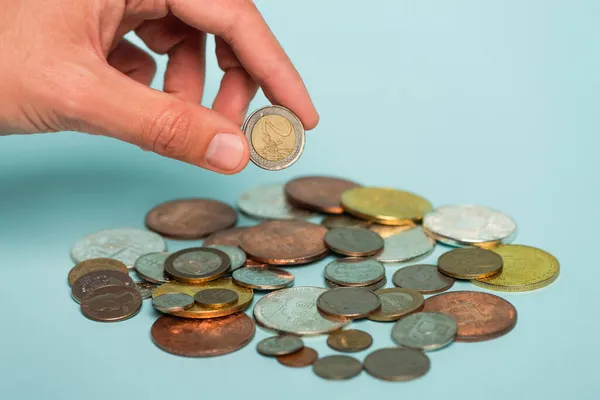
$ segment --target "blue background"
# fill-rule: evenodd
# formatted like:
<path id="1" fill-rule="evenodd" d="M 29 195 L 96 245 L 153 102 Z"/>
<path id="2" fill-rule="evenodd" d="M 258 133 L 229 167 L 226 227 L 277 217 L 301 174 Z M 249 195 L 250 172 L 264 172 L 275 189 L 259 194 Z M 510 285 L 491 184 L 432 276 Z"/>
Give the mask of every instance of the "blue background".
<path id="1" fill-rule="evenodd" d="M 359 399 L 368 396 L 411 399 L 526 399 L 598 398 L 598 315 L 596 238 L 599 220 L 598 162 L 600 86 L 600 3 L 593 1 L 433 1 L 263 0 L 257 4 L 305 79 L 321 115 L 321 125 L 308 134 L 305 152 L 296 166 L 281 172 L 263 171 L 251 164 L 238 176 L 222 176 L 155 155 L 114 140 L 74 133 L 0 138 L 0 246 L 3 277 L 0 292 L 3 314 L 0 325 L 0 397 L 10 399 L 161 399 L 281 397 L 288 399 L 329 398 Z M 406 384 L 377 381 L 365 373 L 350 382 L 330 382 L 319 379 L 311 371 L 286 368 L 256 353 L 255 343 L 269 334 L 259 329 L 253 343 L 237 353 L 213 359 L 185 359 L 162 352 L 150 341 L 149 328 L 157 316 L 147 300 L 139 316 L 118 324 L 95 323 L 84 318 L 70 296 L 66 278 L 72 263 L 68 255 L 72 244 L 84 235 L 101 229 L 126 226 L 143 227 L 144 214 L 157 203 L 182 196 L 214 197 L 233 204 L 240 193 L 262 183 L 282 182 L 302 174 L 330 174 L 344 176 L 365 184 L 393 186 L 420 193 L 438 205 L 466 202 L 492 206 L 511 214 L 519 224 L 518 242 L 551 251 L 561 262 L 561 277 L 552 286 L 535 292 L 502 295 L 517 307 L 520 319 L 513 333 L 491 342 L 455 345 L 430 355 L 433 367 L 424 378 Z M 392 345 L 389 324 L 361 322 L 351 325 L 374 335 L 374 348 Z M 323 263 L 294 270 L 297 285 L 321 285 Z M 220 72 L 210 56 L 206 99 L 216 94 Z M 322 355 L 332 354 L 323 337 L 305 341 Z M 172 251 L 198 243 L 168 242 Z M 264 97 L 259 96 L 250 109 L 267 104 Z M 428 261 L 434 262 L 444 249 L 440 245 Z M 480 290 L 464 282 L 454 288 Z M 160 57 L 160 74 L 164 71 L 165 59 Z M 398 268 L 388 267 L 388 278 Z"/>

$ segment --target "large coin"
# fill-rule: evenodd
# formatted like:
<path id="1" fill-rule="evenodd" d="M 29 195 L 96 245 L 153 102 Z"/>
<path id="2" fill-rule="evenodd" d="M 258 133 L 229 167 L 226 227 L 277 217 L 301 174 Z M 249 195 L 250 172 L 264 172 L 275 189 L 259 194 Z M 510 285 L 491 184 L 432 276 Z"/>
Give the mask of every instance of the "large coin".
<path id="1" fill-rule="evenodd" d="M 336 260 L 328 264 L 325 268 L 324 274 L 327 280 L 341 286 L 368 286 L 376 283 L 382 280 L 385 276 L 385 268 L 382 263 L 373 259 L 351 258 Z"/>
<path id="2" fill-rule="evenodd" d="M 392 338 L 398 345 L 428 351 L 437 350 L 446 346 L 453 342 L 457 332 L 457 324 L 454 318 L 445 314 L 434 312 L 419 312 L 405 317 L 398 321 L 394 326 L 392 330 Z"/>
<path id="3" fill-rule="evenodd" d="M 122 262 L 128 266 L 133 266 L 135 262 L 141 255 L 153 252 L 161 252 L 166 250 L 166 244 L 163 238 L 155 233 L 143 230 L 130 228 L 120 228 L 101 231 L 87 236 L 75 243 L 71 251 L 71 256 L 74 261 L 78 263 L 93 258 L 111 258 Z"/>
<path id="4" fill-rule="evenodd" d="M 202 283 L 218 279 L 227 273 L 231 265 L 231 261 L 227 255 L 221 251 L 213 248 L 204 248 L 194 248 L 186 249 L 173 253 L 165 260 L 165 273 L 171 278 L 181 282 L 190 283 Z"/>
<path id="5" fill-rule="evenodd" d="M 400 348 L 386 348 L 377 350 L 368 355 L 364 361 L 364 369 L 373 377 L 389 381 L 406 381 L 418 378 L 426 374 L 430 368 L 430 360 L 422 351 L 414 349 L 398 347 Z"/>
<path id="6" fill-rule="evenodd" d="M 279 332 L 303 336 L 329 333 L 339 329 L 349 322 L 344 320 L 330 320 L 323 317 L 319 312 L 316 305 L 317 299 L 327 289 L 314 287 L 294 287 L 273 292 L 261 298 L 254 307 L 254 315 L 258 323 L 264 327 Z"/>
<path id="7" fill-rule="evenodd" d="M 231 264 L 229 271 L 231 272 L 245 265 L 246 261 L 246 254 L 238 247 L 229 246 L 223 245 L 209 245 L 205 247 L 214 248 L 223 252 L 229 257 Z"/>
<path id="8" fill-rule="evenodd" d="M 407 315 L 422 310 L 424 303 L 424 298 L 421 293 L 411 289 L 399 288 L 390 288 L 388 289 L 381 289 L 374 292 L 378 295 L 381 302 L 381 309 L 369 316 L 369 319 L 376 321 L 395 321 Z"/>
<path id="9" fill-rule="evenodd" d="M 384 246 L 384 240 L 376 233 L 367 229 L 361 228 L 335 228 L 328 231 L 325 237 L 325 244 L 332 250 L 337 253 L 349 256 L 365 257 L 374 255 L 380 252 Z"/>
<path id="10" fill-rule="evenodd" d="M 76 280 L 90 272 L 101 270 L 113 270 L 128 274 L 128 270 L 126 265 L 120 261 L 108 258 L 95 258 L 80 262 L 71 269 L 68 275 L 68 280 L 70 287 L 74 284 Z"/>
<path id="11" fill-rule="evenodd" d="M 281 356 L 291 354 L 299 351 L 304 347 L 304 343 L 302 339 L 296 336 L 290 335 L 280 335 L 266 338 L 259 342 L 257 346 L 257 351 L 266 356 Z"/>
<path id="12" fill-rule="evenodd" d="M 467 342 L 472 342 L 488 340 L 504 335 L 513 329 L 517 321 L 517 311 L 511 303 L 495 295 L 480 292 L 464 291 L 458 291 L 439 294 L 426 299 L 423 311 L 445 313 L 455 318 L 458 327 L 456 341 Z"/>
<path id="13" fill-rule="evenodd" d="M 300 208 L 320 212 L 332 214 L 342 214 L 344 211 L 341 205 L 341 195 L 347 190 L 360 186 L 354 182 L 339 178 L 332 177 L 312 176 L 295 178 L 286 184 L 284 189 L 286 197 L 290 203 L 295 205 Z"/>
<path id="14" fill-rule="evenodd" d="M 331 333 L 327 339 L 328 346 L 335 350 L 342 352 L 358 352 L 369 348 L 373 342 L 371 335 L 364 331 L 351 329 L 353 330 L 342 330 Z"/>
<path id="15" fill-rule="evenodd" d="M 81 305 L 82 313 L 88 318 L 96 321 L 105 322 L 110 322 L 121 321 L 129 318 L 138 313 L 142 305 L 142 298 L 136 289 L 124 286 L 106 286 L 97 289 L 85 295 L 82 300 Z"/>
<path id="16" fill-rule="evenodd" d="M 134 268 L 137 274 L 143 279 L 149 282 L 160 284 L 168 282 L 169 278 L 165 275 L 164 264 L 166 260 L 170 255 L 170 253 L 164 252 L 159 252 L 155 253 L 150 253 L 143 255 L 137 259 L 134 265 Z"/>
<path id="17" fill-rule="evenodd" d="M 322 378 L 330 380 L 347 380 L 359 375 L 363 367 L 360 361 L 352 357 L 345 355 L 331 355 L 318 359 L 313 365 L 313 370 L 316 375 Z"/>
<path id="18" fill-rule="evenodd" d="M 214 289 L 208 289 L 202 290 L 196 293 L 194 300 L 200 305 L 209 308 L 221 308 L 231 306 L 237 303 L 239 299 L 238 293 L 230 289 L 216 288 Z"/>
<path id="19" fill-rule="evenodd" d="M 457 279 L 476 279 L 490 277 L 499 273 L 502 269 L 503 265 L 503 261 L 502 257 L 492 251 L 479 248 L 459 248 L 448 252 L 439 257 L 438 262 L 438 267 L 440 272 Z"/>
<path id="20" fill-rule="evenodd" d="M 164 351 L 181 356 L 192 357 L 204 357 L 217 356 L 233 352 L 247 345 L 253 338 L 255 331 L 254 321 L 244 313 L 238 313 L 227 317 L 201 320 L 194 320 L 177 318 L 170 316 L 162 316 L 152 325 L 151 334 L 154 343 Z"/>
<path id="21" fill-rule="evenodd" d="M 316 216 L 311 212 L 295 208 L 288 203 L 284 194 L 284 186 L 281 184 L 271 184 L 258 187 L 249 191 L 238 198 L 238 208 L 245 214 L 253 218 L 262 219 L 306 219 Z"/>
<path id="22" fill-rule="evenodd" d="M 239 241 L 242 235 L 250 227 L 235 227 L 216 232 L 207 237 L 203 242 L 203 246 L 208 247 L 215 245 L 221 245 L 226 246 L 239 247 Z"/>
<path id="23" fill-rule="evenodd" d="M 376 257 L 380 262 L 404 262 L 430 253 L 434 250 L 435 241 L 427 236 L 423 231 L 421 227 L 416 227 L 409 230 L 388 237 L 384 239 L 384 251 Z"/>
<path id="24" fill-rule="evenodd" d="M 373 222 L 367 220 L 359 219 L 346 214 L 342 215 L 332 215 L 328 216 L 321 221 L 321 224 L 329 229 L 338 228 L 369 228 Z"/>
<path id="25" fill-rule="evenodd" d="M 164 313 L 170 313 L 187 310 L 192 307 L 194 303 L 194 299 L 192 296 L 182 293 L 165 293 L 157 296 L 153 298 L 152 303 L 153 307 L 157 310 Z"/>
<path id="26" fill-rule="evenodd" d="M 314 349 L 305 346 L 300 350 L 296 352 L 289 354 L 277 357 L 278 362 L 285 366 L 298 368 L 301 367 L 305 367 L 313 364 L 318 358 L 318 353 Z"/>
<path id="27" fill-rule="evenodd" d="M 382 288 L 386 286 L 387 282 L 386 276 L 385 278 L 384 276 L 381 280 L 370 285 L 364 286 L 357 286 L 368 290 L 375 291 Z M 338 284 L 328 280 L 329 279 L 325 279 L 325 285 L 330 289 L 342 287 L 348 287 L 350 286 L 340 285 Z"/>
<path id="28" fill-rule="evenodd" d="M 516 232 L 516 224 L 512 218 L 502 212 L 486 207 L 474 205 L 452 205 L 438 208 L 424 217 L 423 226 L 426 232 L 442 243 L 455 246 L 468 246 L 493 247 L 499 244 L 511 242 Z"/>
<path id="29" fill-rule="evenodd" d="M 237 270 L 233 272 L 232 277 L 234 281 L 237 285 L 258 290 L 276 290 L 286 288 L 292 286 L 294 282 L 294 275 L 287 271 L 278 268 L 270 267 L 245 267 Z"/>
<path id="30" fill-rule="evenodd" d="M 111 270 L 97 270 L 89 273 L 77 279 L 71 288 L 72 296 L 75 301 L 79 303 L 85 295 L 99 288 L 106 286 L 133 286 L 133 281 L 129 275 L 122 272 Z"/>
<path id="31" fill-rule="evenodd" d="M 413 265 L 402 268 L 396 271 L 393 276 L 393 282 L 397 287 L 412 289 L 420 292 L 424 294 L 432 294 L 442 292 L 451 288 L 454 284 L 455 280 L 439 272 L 438 267 L 435 265 L 419 264 L 421 265 Z"/>
<path id="32" fill-rule="evenodd" d="M 326 315 L 336 318 L 346 318 L 355 319 L 364 318 L 375 312 L 381 308 L 381 303 L 379 297 L 373 292 L 363 288 L 355 287 L 342 287 L 344 288 L 331 289 L 321 294 L 317 300 L 317 309 Z"/>

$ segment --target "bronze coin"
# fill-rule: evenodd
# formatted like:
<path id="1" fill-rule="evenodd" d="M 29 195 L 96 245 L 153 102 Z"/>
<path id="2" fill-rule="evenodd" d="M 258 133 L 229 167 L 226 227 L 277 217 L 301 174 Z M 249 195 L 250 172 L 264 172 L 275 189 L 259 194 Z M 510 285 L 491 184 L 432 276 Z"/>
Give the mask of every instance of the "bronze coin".
<path id="1" fill-rule="evenodd" d="M 79 303 L 85 295 L 99 288 L 106 286 L 133 286 L 133 281 L 127 273 L 111 270 L 99 270 L 88 273 L 76 280 L 72 287 L 72 296 L 75 301 Z"/>
<path id="2" fill-rule="evenodd" d="M 216 232 L 207 237 L 203 242 L 203 246 L 221 245 L 228 246 L 239 247 L 241 237 L 250 227 L 236 227 Z"/>
<path id="3" fill-rule="evenodd" d="M 371 335 L 364 331 L 351 329 L 352 330 L 342 330 L 331 333 L 327 339 L 328 346 L 335 350 L 342 352 L 358 352 L 369 348 L 373 342 Z"/>
<path id="4" fill-rule="evenodd" d="M 207 357 L 223 355 L 233 352 L 247 345 L 253 338 L 255 331 L 255 325 L 252 319 L 243 312 L 228 316 L 219 318 L 197 320 L 178 318 L 171 316 L 161 316 L 153 325 L 151 329 L 151 335 L 155 344 L 164 351 L 181 356 L 192 357 Z"/>
<path id="5" fill-rule="evenodd" d="M 105 286 L 94 290 L 83 297 L 81 304 L 82 313 L 88 318 L 100 322 L 112 322 L 121 321 L 129 318 L 138 313 L 142 305 L 142 298 L 138 291 L 134 288 L 125 286 Z"/>
<path id="6" fill-rule="evenodd" d="M 321 221 L 321 224 L 329 229 L 338 228 L 367 228 L 371 226 L 372 222 L 367 220 L 362 220 L 346 214 L 340 215 L 332 215 L 328 216 Z"/>
<path id="7" fill-rule="evenodd" d="M 375 292 L 378 295 L 381 302 L 381 308 L 369 316 L 369 319 L 382 322 L 395 321 L 409 314 L 423 310 L 424 304 L 424 296 L 419 292 L 411 289 L 403 288 L 390 288 L 388 289 L 382 289 Z"/>
<path id="8" fill-rule="evenodd" d="M 488 293 L 468 291 L 457 291 L 439 294 L 428 298 L 425 302 L 424 311 L 440 312 L 454 317 L 457 321 L 458 328 L 456 341 L 471 342 L 490 340 L 506 334 L 513 329 L 517 321 L 517 312 L 514 306 L 503 298 Z"/>
<path id="9" fill-rule="evenodd" d="M 438 267 L 434 265 L 419 264 L 421 265 L 411 265 L 397 270 L 393 276 L 393 283 L 398 287 L 412 289 L 424 294 L 432 294 L 442 292 L 451 288 L 454 284 L 455 280 L 439 272 Z"/>
<path id="10" fill-rule="evenodd" d="M 460 248 L 452 250 L 439 257 L 438 262 L 438 267 L 440 271 L 446 275 L 459 279 L 477 279 L 489 277 L 497 274 L 502 271 L 503 264 L 503 260 L 501 256 L 493 251 L 473 247 L 471 248 Z"/>
<path id="11" fill-rule="evenodd" d="M 318 358 L 318 353 L 313 349 L 309 347 L 304 346 L 302 349 L 294 353 L 281 356 L 277 356 L 278 362 L 285 366 L 292 367 L 305 367 L 313 364 Z"/>
<path id="12" fill-rule="evenodd" d="M 325 236 L 325 244 L 332 250 L 337 253 L 349 256 L 364 257 L 375 255 L 383 250 L 384 246 L 384 240 L 376 233 L 367 229 L 361 228 L 334 228 L 327 232 Z"/>
<path id="13" fill-rule="evenodd" d="M 341 194 L 347 190 L 360 186 L 356 183 L 343 179 L 332 177 L 310 176 L 293 179 L 285 185 L 284 190 L 287 200 L 293 205 L 299 208 L 326 213 L 335 214 L 342 214 L 344 211 L 341 205 Z"/>
<path id="14" fill-rule="evenodd" d="M 146 226 L 150 229 L 162 235 L 178 239 L 201 239 L 215 232 L 231 227 L 237 223 L 237 212 L 233 208 L 226 204 L 215 200 L 194 198 L 170 201 L 159 205 L 152 209 L 146 216 Z"/>
<path id="15" fill-rule="evenodd" d="M 318 359 L 313 365 L 313 372 L 319 377 L 330 380 L 347 380 L 359 375 L 363 368 L 362 363 L 358 360 L 352 357 L 345 355 L 332 355 Z"/>
<path id="16" fill-rule="evenodd" d="M 319 260 L 327 255 L 328 250 L 324 243 L 324 239 L 327 229 L 323 226 L 296 220 L 276 220 L 262 223 L 252 228 L 242 235 L 241 244 L 243 250 L 255 261 L 276 265 L 286 265 L 303 264 Z"/>
<path id="17" fill-rule="evenodd" d="M 380 309 L 381 305 L 379 297 L 373 292 L 363 288 L 355 287 L 341 287 L 343 288 L 330 289 L 319 296 L 317 300 L 317 308 L 324 314 L 336 318 L 344 318 L 357 319 L 366 317 Z"/>
<path id="18" fill-rule="evenodd" d="M 205 307 L 210 308 L 221 308 L 230 306 L 237 303 L 239 296 L 235 291 L 227 289 L 221 288 L 215 288 L 213 289 L 207 289 L 199 291 L 194 297 L 194 300 L 199 304 Z"/>
<path id="19" fill-rule="evenodd" d="M 93 258 L 78 263 L 69 271 L 68 278 L 69 286 L 73 285 L 77 279 L 86 274 L 94 271 L 103 270 L 112 270 L 124 273 L 128 273 L 128 269 L 126 265 L 120 261 L 109 258 Z"/>
<path id="20" fill-rule="evenodd" d="M 426 374 L 430 368 L 430 360 L 422 351 L 414 349 L 399 347 L 394 348 L 386 348 L 377 350 L 368 355 L 364 361 L 364 369 L 372 376 L 379 379 L 390 381 L 406 381 L 415 379 Z"/>
<path id="21" fill-rule="evenodd" d="M 221 277 L 227 273 L 231 265 L 231 261 L 227 255 L 223 252 L 214 248 L 197 247 L 186 249 L 173 253 L 166 259 L 164 264 L 165 274 L 171 278 L 181 282 L 194 284 L 203 283 L 215 280 Z"/>
<path id="22" fill-rule="evenodd" d="M 360 287 L 368 290 L 375 291 L 382 288 L 386 286 L 387 282 L 387 278 L 385 277 L 379 281 L 367 286 L 358 286 Z M 325 278 L 325 285 L 329 288 L 331 289 L 343 287 L 349 287 L 347 286 L 343 286 L 333 282 Z"/>

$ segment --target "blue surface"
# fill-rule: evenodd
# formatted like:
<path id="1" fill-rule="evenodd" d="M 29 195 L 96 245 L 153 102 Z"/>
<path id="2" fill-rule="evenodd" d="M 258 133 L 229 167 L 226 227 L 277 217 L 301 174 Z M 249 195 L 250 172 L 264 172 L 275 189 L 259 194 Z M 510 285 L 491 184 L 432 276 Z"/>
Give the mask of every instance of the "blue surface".
<path id="1" fill-rule="evenodd" d="M 166 159 L 113 140 L 73 133 L 0 138 L 0 249 L 3 278 L 0 294 L 3 316 L 0 326 L 0 398 L 5 399 L 247 399 L 252 397 L 298 399 L 332 398 L 359 399 L 369 396 L 392 399 L 597 399 L 599 394 L 598 365 L 597 229 L 599 218 L 598 162 L 600 85 L 600 5 L 597 1 L 391 1 L 359 2 L 335 0 L 263 1 L 257 3 L 305 79 L 323 119 L 319 127 L 308 135 L 305 153 L 297 164 L 284 172 L 268 172 L 251 165 L 238 176 L 222 176 Z M 253 343 L 237 353 L 213 359 L 185 359 L 162 352 L 150 342 L 149 328 L 157 316 L 147 301 L 138 317 L 118 324 L 98 324 L 83 317 L 70 297 L 66 279 L 71 264 L 69 248 L 81 236 L 107 227 L 142 226 L 145 212 L 159 202 L 182 196 L 207 196 L 233 203 L 240 193 L 259 184 L 282 181 L 301 174 L 330 174 L 346 176 L 366 184 L 392 186 L 420 193 L 437 205 L 466 201 L 491 206 L 511 214 L 519 224 L 518 243 L 536 246 L 553 253 L 561 261 L 561 277 L 549 288 L 522 294 L 502 294 L 517 307 L 520 319 L 514 332 L 497 340 L 475 344 L 457 344 L 431 355 L 432 369 L 423 379 L 407 383 L 385 383 L 364 374 L 351 381 L 338 383 L 319 380 L 310 369 L 289 369 L 256 353 L 254 344 L 268 334 L 259 329 Z M 351 325 L 374 335 L 374 348 L 392 345 L 389 324 L 362 322 Z M 320 285 L 323 263 L 294 270 L 297 285 Z M 206 99 L 217 93 L 219 71 L 211 58 Z M 306 340 L 323 355 L 331 354 L 323 338 Z M 195 243 L 169 242 L 172 251 Z M 440 247 L 427 260 L 433 262 L 445 248 Z M 261 95 L 250 109 L 267 104 Z M 455 288 L 480 290 L 464 282 Z M 389 267 L 388 278 L 398 268 Z"/>

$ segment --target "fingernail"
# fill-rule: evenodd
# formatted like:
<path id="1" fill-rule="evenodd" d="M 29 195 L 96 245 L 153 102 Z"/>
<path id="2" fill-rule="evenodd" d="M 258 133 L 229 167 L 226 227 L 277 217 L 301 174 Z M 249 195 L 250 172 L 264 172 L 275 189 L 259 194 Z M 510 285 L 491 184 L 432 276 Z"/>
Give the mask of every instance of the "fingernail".
<path id="1" fill-rule="evenodd" d="M 216 168 L 225 171 L 230 171 L 235 169 L 239 165 L 244 154 L 244 144 L 238 134 L 222 133 L 218 133 L 211 141 L 207 149 L 205 157 L 207 163 Z"/>

